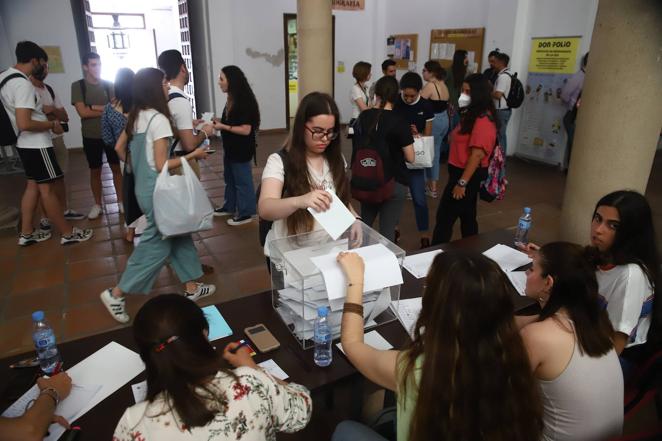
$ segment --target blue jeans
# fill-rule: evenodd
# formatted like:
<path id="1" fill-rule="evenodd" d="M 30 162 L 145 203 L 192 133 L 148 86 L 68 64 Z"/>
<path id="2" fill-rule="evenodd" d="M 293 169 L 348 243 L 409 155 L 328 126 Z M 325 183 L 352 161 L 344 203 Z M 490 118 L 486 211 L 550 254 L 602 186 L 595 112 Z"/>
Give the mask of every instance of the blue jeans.
<path id="1" fill-rule="evenodd" d="M 236 162 L 231 160 L 224 156 L 224 180 L 226 185 L 224 198 L 225 198 L 224 204 L 221 210 L 231 213 L 237 213 L 238 218 L 252 216 L 256 214 L 256 201 L 252 173 L 252 163 L 250 160 L 246 162 Z"/>
<path id="2" fill-rule="evenodd" d="M 414 207 L 417 227 L 419 232 L 426 232 L 429 228 L 429 216 L 427 202 L 425 192 L 425 176 L 424 169 L 417 169 L 413 170 L 409 170 L 410 179 L 409 186 Z"/>
<path id="3" fill-rule="evenodd" d="M 498 134 L 498 140 L 503 152 L 505 158 L 507 151 L 507 140 L 506 131 L 508 123 L 512 113 L 512 109 L 503 109 L 501 110 L 497 109 L 497 117 L 499 118 L 500 126 Z"/>
<path id="4" fill-rule="evenodd" d="M 449 125 L 447 132 L 447 136 L 445 136 L 442 143 L 441 152 L 445 154 L 448 154 L 450 150 L 450 141 L 449 137 L 451 132 L 457 125 L 460 121 L 459 113 L 456 110 L 450 120 Z"/>
<path id="5" fill-rule="evenodd" d="M 449 126 L 449 120 L 447 112 L 436 113 L 433 121 L 432 132 L 434 139 L 434 158 L 432 167 L 424 169 L 426 180 L 431 180 L 435 181 L 439 179 L 440 171 L 440 161 L 442 142 L 448 132 Z"/>
<path id="6" fill-rule="evenodd" d="M 386 439 L 364 424 L 349 420 L 345 420 L 338 424 L 332 436 L 331 441 L 387 441 Z"/>

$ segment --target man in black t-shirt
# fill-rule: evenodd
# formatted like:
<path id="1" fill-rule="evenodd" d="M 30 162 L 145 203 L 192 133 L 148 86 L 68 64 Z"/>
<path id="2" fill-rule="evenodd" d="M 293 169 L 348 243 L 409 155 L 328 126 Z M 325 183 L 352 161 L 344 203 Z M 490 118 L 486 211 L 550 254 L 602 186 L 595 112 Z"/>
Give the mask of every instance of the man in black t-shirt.
<path id="1" fill-rule="evenodd" d="M 416 72 L 408 72 L 400 79 L 400 95 L 396 102 L 394 111 L 405 119 L 411 127 L 412 136 L 431 136 L 434 115 L 429 101 L 419 96 L 422 88 L 422 78 Z M 421 249 L 430 246 L 429 229 L 429 217 L 425 191 L 425 178 L 424 169 L 409 170 L 410 177 L 409 184 L 411 197 L 414 205 L 417 228 L 421 235 Z"/>

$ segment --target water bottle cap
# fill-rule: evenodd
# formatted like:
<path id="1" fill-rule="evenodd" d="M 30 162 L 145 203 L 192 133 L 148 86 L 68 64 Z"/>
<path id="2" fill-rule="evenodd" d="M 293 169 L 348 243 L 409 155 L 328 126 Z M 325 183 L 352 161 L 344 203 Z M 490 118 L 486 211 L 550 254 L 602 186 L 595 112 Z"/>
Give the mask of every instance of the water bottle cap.
<path id="1" fill-rule="evenodd" d="M 531 208 L 529 207 L 524 207 L 524 213 L 529 214 L 531 213 Z"/>
<path id="2" fill-rule="evenodd" d="M 43 321 L 45 316 L 43 311 L 41 310 L 39 310 L 32 313 L 32 320 L 35 321 Z"/>
<path id="3" fill-rule="evenodd" d="M 328 315 L 328 308 L 325 306 L 321 306 L 317 308 L 317 312 L 319 317 L 327 317 Z"/>

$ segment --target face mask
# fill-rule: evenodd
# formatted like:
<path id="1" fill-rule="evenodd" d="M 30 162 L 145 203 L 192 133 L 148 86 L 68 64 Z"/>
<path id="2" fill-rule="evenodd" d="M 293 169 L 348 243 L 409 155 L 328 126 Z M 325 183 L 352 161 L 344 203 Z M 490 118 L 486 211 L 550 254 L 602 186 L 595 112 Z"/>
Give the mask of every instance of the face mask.
<path id="1" fill-rule="evenodd" d="M 460 108 L 466 108 L 471 102 L 471 98 L 469 95 L 462 93 L 458 99 L 458 104 Z"/>
<path id="2" fill-rule="evenodd" d="M 45 70 L 45 66 L 41 64 L 38 64 L 36 68 L 33 70 L 32 75 L 36 80 L 42 81 L 45 79 L 46 75 Z"/>

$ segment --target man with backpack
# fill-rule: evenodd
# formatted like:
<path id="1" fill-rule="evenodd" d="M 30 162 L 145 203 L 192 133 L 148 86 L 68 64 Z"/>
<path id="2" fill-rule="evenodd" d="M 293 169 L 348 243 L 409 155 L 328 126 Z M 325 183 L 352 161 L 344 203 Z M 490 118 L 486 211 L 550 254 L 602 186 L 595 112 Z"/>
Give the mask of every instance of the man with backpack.
<path id="1" fill-rule="evenodd" d="M 193 119 L 192 107 L 187 94 L 184 90 L 190 79 L 190 74 L 181 53 L 176 50 L 168 50 L 161 53 L 158 58 L 159 69 L 163 71 L 170 87 L 169 91 L 168 106 L 177 130 L 174 148 L 172 153 L 177 156 L 182 156 L 193 150 L 215 133 L 212 124 L 205 124 L 195 135 L 193 128 L 201 121 Z M 197 160 L 191 160 L 189 164 L 199 178 L 200 172 Z"/>
<path id="2" fill-rule="evenodd" d="M 105 153 L 108 164 L 112 172 L 120 212 L 124 211 L 121 199 L 122 192 L 121 187 L 122 180 L 119 157 L 112 146 L 108 146 L 103 142 L 101 134 L 101 118 L 105 105 L 113 99 L 112 83 L 101 79 L 101 65 L 100 56 L 94 52 L 90 52 L 83 57 L 82 64 L 84 75 L 83 79 L 73 82 L 71 86 L 71 103 L 75 108 L 81 119 L 83 142 L 83 147 L 90 171 L 90 185 L 96 203 L 91 209 L 88 215 L 89 220 L 97 219 L 103 211 L 101 172 L 103 163 L 103 154 Z"/>
<path id="3" fill-rule="evenodd" d="M 60 202 L 55 189 L 56 183 L 63 175 L 54 153 L 51 131 L 56 134 L 63 134 L 63 128 L 57 120 L 49 121 L 44 112 L 42 103 L 28 77 L 32 75 L 41 76 L 46 64 L 47 56 L 44 50 L 35 43 L 27 41 L 17 43 L 16 50 L 17 64 L 0 73 L 0 100 L 2 104 L 0 111 L 0 146 L 16 144 L 16 149 L 23 165 L 27 181 L 27 185 L 21 201 L 21 230 L 18 243 L 22 247 L 49 239 L 51 235 L 50 231 L 36 230 L 33 225 L 33 216 L 40 197 L 47 215 L 62 235 L 60 242 L 62 245 L 86 241 L 94 235 L 91 229 L 82 230 L 71 226 L 64 216 Z"/>
<path id="4" fill-rule="evenodd" d="M 51 86 L 43 82 L 49 73 L 48 64 L 45 64 L 43 71 L 33 74 L 30 79 L 42 103 L 43 111 L 46 115 L 49 121 L 59 120 L 65 132 L 68 131 L 68 125 L 69 117 L 59 97 Z M 68 173 L 68 153 L 67 148 L 64 142 L 63 134 L 58 134 L 52 133 L 52 140 L 56 158 L 64 175 Z M 55 189 L 61 204 L 65 208 L 64 215 L 65 219 L 70 220 L 81 220 L 86 216 L 68 208 L 67 202 L 64 177 L 56 181 Z M 51 226 L 48 218 L 44 217 L 40 222 L 40 230 L 50 230 Z M 45 210 L 42 203 L 42 209 L 45 217 Z"/>
<path id="5" fill-rule="evenodd" d="M 494 70 L 498 72 L 492 95 L 500 124 L 498 135 L 498 141 L 505 157 L 507 154 L 507 140 L 506 131 L 508 123 L 512 113 L 512 110 L 507 100 L 511 91 L 512 77 L 508 68 L 509 60 L 509 56 L 503 52 L 494 53 Z"/>

